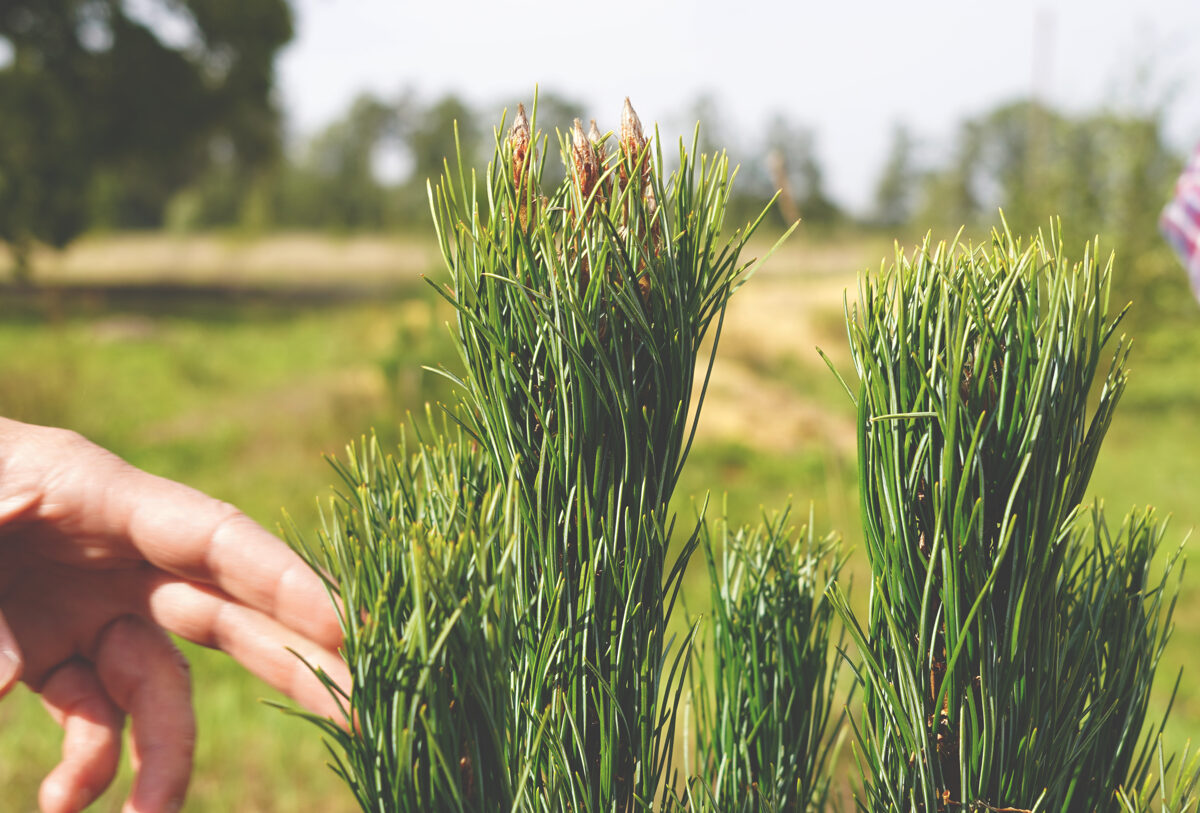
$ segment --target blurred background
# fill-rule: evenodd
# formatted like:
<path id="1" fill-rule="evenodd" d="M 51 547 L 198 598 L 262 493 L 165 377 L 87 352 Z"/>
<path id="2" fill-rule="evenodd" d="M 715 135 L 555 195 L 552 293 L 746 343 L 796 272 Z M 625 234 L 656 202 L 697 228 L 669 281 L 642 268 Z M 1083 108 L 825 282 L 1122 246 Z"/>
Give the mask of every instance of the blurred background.
<path id="1" fill-rule="evenodd" d="M 1020 0 L 999 5 L 922 0 L 907 3 L 645 2 L 612 6 L 546 2 L 405 4 L 373 0 L 0 0 L 0 415 L 76 429 L 142 467 L 233 501 L 270 528 L 287 512 L 305 532 L 316 527 L 333 475 L 323 458 L 368 431 L 394 441 L 405 415 L 449 394 L 421 365 L 453 365 L 442 309 L 420 278 L 443 279 L 424 190 L 458 142 L 468 160 L 483 167 L 504 112 L 538 95 L 538 126 L 548 133 L 595 117 L 601 132 L 615 127 L 625 95 L 670 152 L 701 123 L 701 150 L 727 149 L 739 166 L 731 221 L 745 222 L 782 189 L 754 250 L 761 255 L 796 217 L 802 226 L 733 300 L 700 431 L 677 501 L 682 516 L 710 489 L 736 521 L 795 502 L 796 513 L 855 544 L 859 537 L 852 408 L 814 349 L 818 345 L 850 377 L 841 304 L 856 275 L 931 234 L 984 240 L 1003 210 L 1013 231 L 1035 231 L 1061 216 L 1063 240 L 1074 257 L 1098 234 L 1102 253 L 1115 252 L 1115 302 L 1134 302 L 1125 328 L 1134 336 L 1133 377 L 1092 484 L 1113 516 L 1147 503 L 1173 515 L 1166 544 L 1178 545 L 1200 520 L 1200 310 L 1155 223 L 1184 160 L 1200 138 L 1200 4 L 1187 0 Z M 201 731 L 189 810 L 349 811 L 353 801 L 331 773 L 317 731 L 255 701 L 268 691 L 221 658 L 190 648 Z M 0 705 L 0 784 L 14 811 L 35 809 L 37 783 L 57 758 L 58 734 L 34 697 L 19 691 Z M 1167 736 L 1173 746 L 1200 734 L 1200 581 L 1187 575 L 1155 713 L 1162 714 L 1179 669 L 1185 670 Z M 118 810 L 127 775 L 94 809 Z"/>

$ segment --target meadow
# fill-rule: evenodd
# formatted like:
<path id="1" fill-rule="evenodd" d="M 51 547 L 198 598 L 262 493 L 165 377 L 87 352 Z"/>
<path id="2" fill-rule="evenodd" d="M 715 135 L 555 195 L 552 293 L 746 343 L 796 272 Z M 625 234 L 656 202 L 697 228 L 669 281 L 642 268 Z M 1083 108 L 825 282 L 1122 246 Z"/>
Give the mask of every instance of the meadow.
<path id="1" fill-rule="evenodd" d="M 38 287 L 0 291 L 0 415 L 75 429 L 139 466 L 235 503 L 272 529 L 285 509 L 301 529 L 314 529 L 334 475 L 322 456 L 339 454 L 346 442 L 372 431 L 393 443 L 406 414 L 445 397 L 447 385 L 420 365 L 454 364 L 445 341 L 448 312 L 419 277 L 442 278 L 435 246 L 421 238 L 321 238 L 296 234 L 265 238 L 118 235 L 83 239 L 67 253 L 39 255 Z M 815 350 L 820 346 L 847 379 L 853 381 L 843 322 L 843 294 L 854 296 L 855 275 L 893 253 L 890 241 L 863 235 L 814 242 L 801 236 L 787 243 L 732 300 L 696 439 L 674 507 L 688 521 L 710 491 L 710 512 L 723 508 L 738 523 L 793 502 L 798 519 L 811 514 L 818 533 L 837 529 L 852 548 L 859 539 L 853 411 L 847 395 Z M 1176 545 L 1200 522 L 1200 308 L 1190 307 L 1167 319 L 1138 321 L 1130 382 L 1090 488 L 1113 515 L 1146 503 L 1172 515 L 1167 544 Z M 316 729 L 257 701 L 276 697 L 221 656 L 184 645 L 191 659 L 200 732 L 188 811 L 352 811 L 353 800 L 325 765 L 326 754 Z M 0 779 L 8 810 L 35 810 L 37 783 L 58 757 L 58 732 L 35 698 L 22 688 L 0 703 Z M 1178 671 L 1185 670 L 1167 734 L 1172 747 L 1200 734 L 1200 577 L 1194 567 L 1184 575 L 1174 637 L 1159 671 L 1160 713 Z M 701 560 L 689 571 L 689 610 L 702 611 L 707 588 Z M 865 564 L 855 552 L 849 569 L 856 603 L 866 601 Z M 118 810 L 128 786 L 128 773 L 93 809 Z"/>

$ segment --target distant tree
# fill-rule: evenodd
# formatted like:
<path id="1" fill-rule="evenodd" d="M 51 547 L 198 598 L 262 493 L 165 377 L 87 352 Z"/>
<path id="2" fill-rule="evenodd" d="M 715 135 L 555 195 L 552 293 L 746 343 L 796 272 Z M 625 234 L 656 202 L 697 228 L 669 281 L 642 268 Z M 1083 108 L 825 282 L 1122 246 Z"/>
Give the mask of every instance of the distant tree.
<path id="1" fill-rule="evenodd" d="M 1135 318 L 1176 310 L 1189 302 L 1186 283 L 1158 230 L 1157 219 L 1182 166 L 1182 161 L 1167 145 L 1163 125 L 1164 111 L 1160 108 L 1133 113 L 1105 111 L 1089 117 L 1078 125 L 1095 140 L 1090 152 L 1094 159 L 1093 177 L 1100 179 L 1089 188 L 1080 186 L 1088 197 L 1075 205 L 1088 205 L 1095 211 L 1094 230 L 1078 235 L 1078 239 L 1086 239 L 1099 232 L 1118 253 L 1122 261 L 1114 276 L 1114 293 L 1119 298 L 1135 301 Z"/>
<path id="2" fill-rule="evenodd" d="M 828 226 L 841 219 L 843 214 L 837 205 L 825 192 L 823 172 L 816 153 L 816 136 L 811 128 L 791 122 L 783 115 L 777 114 L 772 117 L 767 126 L 764 152 L 772 188 L 781 190 L 780 212 L 786 220 L 794 220 L 797 216 L 811 225 Z"/>
<path id="3" fill-rule="evenodd" d="M 927 180 L 921 220 L 935 226 L 954 228 L 963 224 L 974 226 L 991 224 L 1001 208 L 1016 231 L 1036 230 L 1054 211 L 1053 191 L 1069 157 L 1064 153 L 1064 137 L 1068 131 L 1068 121 L 1054 111 L 1034 101 L 1017 101 L 999 106 L 961 124 L 947 164 L 931 173 Z"/>
<path id="4" fill-rule="evenodd" d="M 63 245 L 83 228 L 86 209 L 85 201 L 89 174 L 87 160 L 73 149 L 80 126 L 79 118 L 71 103 L 55 84 L 38 75 L 21 75 L 26 69 L 22 66 L 0 72 L 0 110 L 6 111 L 0 118 L 0 237 L 8 242 L 13 256 L 15 274 L 20 281 L 28 279 L 31 250 L 36 237 L 55 245 Z M 22 111 L 20 115 L 8 116 L 7 111 Z"/>
<path id="5" fill-rule="evenodd" d="M 287 225 L 309 228 L 360 229 L 378 229 L 388 224 L 386 192 L 376 172 L 375 159 L 381 144 L 394 129 L 397 113 L 395 107 L 369 94 L 362 94 L 355 99 L 344 116 L 326 127 L 308 143 L 284 174 L 276 202 L 278 221 Z"/>
<path id="6" fill-rule="evenodd" d="M 35 239 L 62 246 L 84 228 L 92 185 L 102 178 L 107 188 L 103 198 L 118 211 L 112 220 L 116 225 L 141 226 L 158 225 L 169 197 L 219 158 L 247 170 L 275 158 L 279 147 L 279 117 L 272 100 L 274 54 L 293 35 L 292 20 L 287 0 L 149 0 L 136 4 L 107 0 L 6 0 L 0 4 L 0 37 L 8 43 L 13 57 L 0 74 L 0 237 L 12 247 L 19 275 L 27 275 L 29 250 Z"/>
<path id="7" fill-rule="evenodd" d="M 875 190 L 873 220 L 876 224 L 886 227 L 895 227 L 910 223 L 918 200 L 920 175 L 914 163 L 915 143 L 906 125 L 896 123 L 893 127 L 888 155 Z"/>
<path id="8" fill-rule="evenodd" d="M 404 112 L 405 118 L 401 125 L 412 160 L 413 180 L 423 191 L 427 179 L 440 177 L 445 159 L 456 155 L 455 140 L 457 136 L 465 160 L 469 166 L 475 166 L 482 154 L 483 134 L 475 113 L 464 100 L 454 94 L 447 94 L 425 107 L 414 105 Z"/>
<path id="9" fill-rule="evenodd" d="M 738 148 L 726 107 L 715 94 L 705 92 L 690 100 L 679 118 L 678 130 L 685 141 L 690 143 L 695 128 L 700 124 L 698 149 L 700 153 L 711 154 L 718 150 L 724 150 L 729 152 L 735 163 L 740 163 L 745 157 Z"/>
<path id="10" fill-rule="evenodd" d="M 968 131 L 975 141 L 967 151 L 977 159 L 972 168 L 973 181 L 979 198 L 990 212 L 1002 205 L 1015 230 L 1023 232 L 1033 230 L 1053 214 L 1070 215 L 1066 212 L 1055 212 L 1051 190 L 1052 177 L 1046 169 L 1064 166 L 1066 139 L 1071 124 L 1060 115 L 1037 101 L 1020 101 L 994 109 Z"/>
<path id="11" fill-rule="evenodd" d="M 920 220 L 927 225 L 952 229 L 964 223 L 977 229 L 995 225 L 1000 208 L 1014 233 L 1031 232 L 1048 226 L 1053 218 L 1061 217 L 1067 231 L 1061 235 L 1066 244 L 1077 246 L 1100 234 L 1106 250 L 1115 250 L 1120 260 L 1112 285 L 1115 297 L 1155 305 L 1144 312 L 1168 308 L 1183 282 L 1171 263 L 1162 261 L 1166 251 L 1155 222 L 1179 169 L 1179 160 L 1167 145 L 1163 130 L 1164 107 L 1152 104 L 1139 109 L 1106 110 L 1069 115 L 1036 101 L 1025 100 L 1004 104 L 962 123 L 950 163 L 930 175 Z"/>

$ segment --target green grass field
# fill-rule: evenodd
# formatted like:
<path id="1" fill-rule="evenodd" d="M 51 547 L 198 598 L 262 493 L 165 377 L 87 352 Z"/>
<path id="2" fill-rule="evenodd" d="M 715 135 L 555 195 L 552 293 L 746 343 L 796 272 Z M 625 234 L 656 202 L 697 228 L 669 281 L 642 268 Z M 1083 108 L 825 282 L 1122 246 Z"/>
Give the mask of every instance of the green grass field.
<path id="1" fill-rule="evenodd" d="M 42 257 L 47 291 L 0 294 L 0 415 L 75 429 L 142 467 L 232 501 L 270 528 L 286 509 L 302 529 L 315 527 L 318 496 L 328 493 L 333 474 L 321 456 L 340 453 L 346 442 L 372 429 L 392 441 L 406 411 L 447 395 L 441 379 L 419 370 L 420 364 L 450 363 L 443 322 L 447 317 L 417 275 L 439 276 L 432 245 L 397 239 L 326 241 L 301 236 L 258 243 L 135 235 L 86 241 L 67 255 Z M 860 536 L 855 478 L 854 426 L 850 401 L 813 349 L 818 345 L 852 378 L 841 315 L 842 295 L 860 269 L 876 266 L 892 249 L 881 240 L 842 240 L 836 244 L 790 243 L 733 299 L 701 424 L 675 507 L 686 521 L 707 491 L 740 522 L 793 501 L 799 518 L 811 511 L 819 534 L 835 528 L 854 546 Z M 354 803 L 325 765 L 326 753 L 315 729 L 256 701 L 272 694 L 220 655 L 185 647 L 192 660 L 200 733 L 189 811 L 350 811 Z M 1113 514 L 1147 503 L 1173 515 L 1168 540 L 1177 544 L 1200 519 L 1200 307 L 1154 325 L 1137 335 L 1129 389 L 1102 455 L 1092 488 Z M 7 811 L 34 810 L 38 782 L 57 758 L 59 734 L 34 697 L 19 689 L 0 705 L 0 781 Z M 1200 576 L 1186 572 L 1175 634 L 1159 676 L 1167 689 L 1181 666 L 1185 671 L 1169 732 L 1172 745 L 1200 734 Z M 690 575 L 691 608 L 701 609 L 703 566 L 696 560 Z M 118 811 L 127 786 L 127 777 L 93 809 Z M 865 564 L 853 555 L 856 601 L 865 600 Z M 364 293 L 355 299 L 329 295 L 338 289 Z"/>

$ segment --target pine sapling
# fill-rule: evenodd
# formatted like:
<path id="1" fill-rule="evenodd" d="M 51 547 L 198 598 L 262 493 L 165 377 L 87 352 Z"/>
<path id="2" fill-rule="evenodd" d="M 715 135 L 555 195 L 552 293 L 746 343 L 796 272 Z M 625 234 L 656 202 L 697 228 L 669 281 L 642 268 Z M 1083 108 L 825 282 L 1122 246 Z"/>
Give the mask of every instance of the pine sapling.
<path id="1" fill-rule="evenodd" d="M 435 288 L 453 308 L 460 369 L 439 371 L 457 386 L 458 402 L 446 410 L 456 432 L 422 427 L 419 449 L 396 460 L 354 451 L 343 469 L 345 492 L 336 501 L 311 562 L 325 571 L 340 603 L 352 675 L 345 730 L 326 722 L 326 732 L 347 752 L 338 767 L 365 810 L 643 810 L 677 795 L 673 746 L 689 644 L 669 639 L 668 620 L 698 533 L 672 546 L 674 522 L 668 507 L 693 435 L 708 371 L 694 400 L 694 378 L 706 336 L 715 344 L 727 300 L 749 271 L 738 255 L 763 218 L 723 237 L 731 171 L 725 156 L 696 159 L 681 143 L 676 170 L 667 172 L 659 138 L 649 139 L 627 101 L 616 137 L 576 124 L 559 142 L 567 177 L 553 190 L 542 187 L 548 142 L 521 106 L 509 130 L 498 130 L 493 160 L 481 175 L 466 167 L 460 154 L 430 193 L 438 240 L 451 279 Z"/>
<path id="2" fill-rule="evenodd" d="M 1164 532 L 1153 511 L 1134 511 L 1113 531 L 1099 506 L 1081 507 L 1100 446 L 1126 382 L 1127 342 L 1115 337 L 1120 318 L 1107 312 L 1111 264 L 1100 264 L 1093 244 L 1072 264 L 1052 236 L 1023 245 L 1005 231 L 987 248 L 927 245 L 861 283 L 859 302 L 848 314 L 851 348 L 857 372 L 859 483 L 872 590 L 865 627 L 833 591 L 862 656 L 863 712 L 855 722 L 865 810 L 952 810 L 1081 811 L 1116 810 L 1120 788 L 1143 788 L 1149 780 L 1155 731 L 1142 732 L 1152 680 L 1170 630 L 1178 555 L 1168 555 L 1158 576 L 1151 566 Z"/>
<path id="3" fill-rule="evenodd" d="M 712 612 L 707 631 L 701 633 L 691 677 L 696 715 L 698 774 L 690 789 L 695 808 L 728 811 L 824 811 L 829 803 L 833 744 L 841 719 L 831 719 L 841 662 L 834 649 L 842 646 L 842 633 L 834 633 L 835 611 L 825 593 L 845 564 L 838 537 L 815 538 L 811 522 L 798 530 L 791 526 L 790 511 L 786 511 L 734 532 L 725 522 L 716 523 L 715 534 L 706 523 L 700 541 L 709 572 Z"/>

